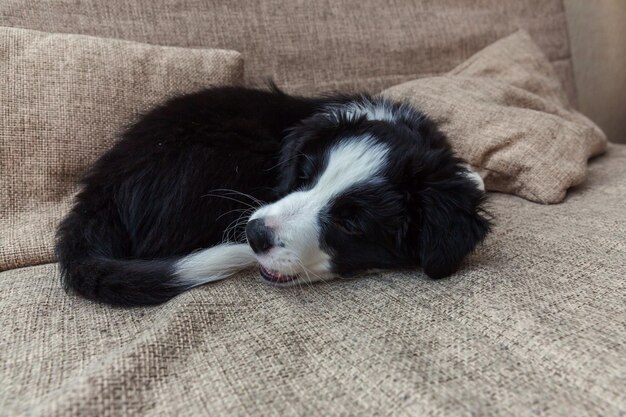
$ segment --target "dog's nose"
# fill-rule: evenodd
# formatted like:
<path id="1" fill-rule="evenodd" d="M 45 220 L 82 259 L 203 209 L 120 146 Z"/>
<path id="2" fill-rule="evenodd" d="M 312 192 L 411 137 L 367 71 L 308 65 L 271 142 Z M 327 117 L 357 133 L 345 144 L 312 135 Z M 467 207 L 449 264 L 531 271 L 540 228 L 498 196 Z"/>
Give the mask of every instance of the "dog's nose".
<path id="1" fill-rule="evenodd" d="M 255 253 L 262 253 L 267 251 L 273 247 L 273 232 L 265 224 L 264 219 L 253 219 L 248 222 L 246 228 L 246 233 L 249 245 Z"/>

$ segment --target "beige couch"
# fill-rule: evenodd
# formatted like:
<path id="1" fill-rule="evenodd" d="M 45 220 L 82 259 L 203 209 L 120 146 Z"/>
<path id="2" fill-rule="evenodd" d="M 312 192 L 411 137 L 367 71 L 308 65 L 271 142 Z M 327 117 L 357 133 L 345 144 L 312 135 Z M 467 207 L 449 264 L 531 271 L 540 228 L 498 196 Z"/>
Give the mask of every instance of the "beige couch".
<path id="1" fill-rule="evenodd" d="M 507 194 L 491 194 L 490 206 L 497 222 L 493 233 L 456 276 L 440 281 L 427 280 L 421 272 L 382 273 L 351 280 L 280 290 L 262 284 L 254 271 L 186 293 L 167 304 L 151 308 L 121 309 L 91 303 L 61 291 L 56 264 L 33 265 L 0 273 L 0 416 L 69 416 L 145 416 L 430 415 L 583 415 L 614 416 L 626 414 L 624 392 L 626 369 L 626 279 L 626 145 L 613 144 L 606 155 L 591 161 L 588 181 L 571 191 L 562 205 L 539 205 Z M 520 28 L 527 29 L 555 67 L 571 100 L 578 100 L 565 11 L 562 0 L 398 1 L 384 6 L 377 0 L 302 1 L 276 0 L 246 2 L 181 0 L 49 1 L 1 0 L 0 24 L 52 32 L 77 33 L 188 47 L 221 47 L 243 52 L 247 82 L 258 83 L 269 76 L 289 91 L 309 93 L 331 89 L 375 91 L 417 77 L 445 72 L 488 44 Z"/>

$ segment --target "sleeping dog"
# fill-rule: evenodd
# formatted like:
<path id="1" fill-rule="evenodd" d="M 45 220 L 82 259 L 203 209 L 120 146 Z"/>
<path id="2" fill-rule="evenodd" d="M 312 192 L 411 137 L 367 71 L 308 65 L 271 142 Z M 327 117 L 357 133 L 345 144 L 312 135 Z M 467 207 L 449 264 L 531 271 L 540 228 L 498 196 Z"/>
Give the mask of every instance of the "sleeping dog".
<path id="1" fill-rule="evenodd" d="M 119 305 L 159 304 L 191 288 L 223 278 L 258 264 L 261 277 L 270 284 L 283 285 L 350 276 L 368 271 L 420 267 L 432 278 L 446 277 L 457 270 L 463 258 L 485 237 L 490 225 L 483 208 L 484 190 L 482 179 L 452 152 L 446 139 L 431 120 L 410 106 L 364 95 L 309 98 L 290 96 L 274 88 L 270 91 L 223 86 L 175 98 L 148 112 L 125 131 L 119 141 L 86 172 L 72 210 L 58 228 L 56 250 L 65 287 L 93 300 Z"/>

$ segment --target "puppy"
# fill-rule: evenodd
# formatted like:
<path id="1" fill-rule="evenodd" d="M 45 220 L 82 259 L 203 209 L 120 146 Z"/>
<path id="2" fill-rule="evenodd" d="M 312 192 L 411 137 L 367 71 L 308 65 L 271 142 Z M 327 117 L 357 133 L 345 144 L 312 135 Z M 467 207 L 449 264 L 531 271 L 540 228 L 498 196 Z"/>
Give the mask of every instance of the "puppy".
<path id="1" fill-rule="evenodd" d="M 121 139 L 86 172 L 72 210 L 58 227 L 56 251 L 65 287 L 91 299 L 115 305 L 145 305 L 162 303 L 189 289 L 259 264 L 262 278 L 272 284 L 283 285 L 350 276 L 370 270 L 419 268 L 432 278 L 446 277 L 457 270 L 463 258 L 486 236 L 490 225 L 483 209 L 484 193 L 483 181 L 453 154 L 445 138 L 425 115 L 408 106 L 365 95 L 307 98 L 291 96 L 274 89 L 270 91 L 222 86 L 175 98 L 148 112 L 122 134 Z"/>

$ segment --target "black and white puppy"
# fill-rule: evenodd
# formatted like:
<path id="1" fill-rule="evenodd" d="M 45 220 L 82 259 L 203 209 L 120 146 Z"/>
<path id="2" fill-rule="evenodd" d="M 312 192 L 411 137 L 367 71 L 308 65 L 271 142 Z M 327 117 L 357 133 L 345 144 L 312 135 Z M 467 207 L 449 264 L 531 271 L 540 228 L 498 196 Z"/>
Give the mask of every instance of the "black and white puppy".
<path id="1" fill-rule="evenodd" d="M 421 267 L 432 278 L 446 277 L 457 270 L 462 260 L 487 234 L 490 226 L 483 209 L 484 190 L 481 178 L 453 154 L 445 138 L 428 118 L 406 104 L 398 104 L 365 95 L 304 98 L 273 91 L 230 87 L 214 88 L 170 100 L 146 114 L 123 134 L 120 140 L 87 171 L 74 206 L 58 229 L 56 250 L 65 286 L 91 299 L 118 305 L 140 305 L 161 303 L 190 288 L 226 277 L 258 263 L 264 280 L 283 285 L 348 276 L 371 270 Z"/>

